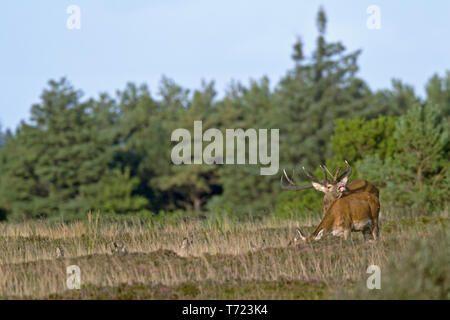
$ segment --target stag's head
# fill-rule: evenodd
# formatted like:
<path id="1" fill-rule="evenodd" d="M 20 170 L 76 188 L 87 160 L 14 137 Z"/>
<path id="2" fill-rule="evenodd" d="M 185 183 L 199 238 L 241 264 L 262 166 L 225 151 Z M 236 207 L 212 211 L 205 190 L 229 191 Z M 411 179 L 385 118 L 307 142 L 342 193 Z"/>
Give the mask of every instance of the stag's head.
<path id="1" fill-rule="evenodd" d="M 302 168 L 306 176 L 311 180 L 311 184 L 303 186 L 297 185 L 294 181 L 293 175 L 289 177 L 284 169 L 282 174 L 280 183 L 282 188 L 288 190 L 297 191 L 306 189 L 313 188 L 324 193 L 325 195 L 325 199 L 335 200 L 340 198 L 345 191 L 347 191 L 347 186 L 348 179 L 352 172 L 351 168 L 347 161 L 345 161 L 347 166 L 346 170 L 341 174 L 341 168 L 337 169 L 334 175 L 333 175 L 324 164 L 320 166 L 322 170 L 324 175 L 324 179 L 320 180 L 316 177 L 304 167 Z M 284 186 L 283 182 L 284 178 L 287 180 L 288 184 Z"/>
<path id="2" fill-rule="evenodd" d="M 320 240 L 323 236 L 324 232 L 324 229 L 321 229 L 318 233 L 317 235 L 306 236 L 298 227 L 296 230 L 296 234 L 294 239 L 293 242 L 296 243 L 300 241 L 307 242 L 316 241 Z"/>

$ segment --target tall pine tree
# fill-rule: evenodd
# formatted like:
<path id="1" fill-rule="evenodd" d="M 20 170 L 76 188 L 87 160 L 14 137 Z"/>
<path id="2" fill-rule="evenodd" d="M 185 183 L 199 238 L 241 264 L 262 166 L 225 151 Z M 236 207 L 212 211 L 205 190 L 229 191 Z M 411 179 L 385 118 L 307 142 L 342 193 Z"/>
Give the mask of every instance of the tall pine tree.
<path id="1" fill-rule="evenodd" d="M 304 53 L 302 40 L 299 38 L 294 46 L 293 58 L 296 66 L 281 81 L 276 92 L 276 114 L 272 116 L 277 119 L 280 130 L 280 147 L 283 166 L 291 166 L 301 164 L 314 168 L 331 157 L 332 153 L 329 142 L 333 129 L 334 120 L 341 117 L 349 117 L 370 114 L 369 105 L 371 93 L 366 84 L 355 75 L 358 70 L 357 61 L 360 50 L 348 54 L 343 44 L 339 42 L 333 43 L 327 42 L 325 38 L 327 21 L 324 10 L 320 8 L 317 17 L 317 26 L 319 34 L 316 41 L 316 46 L 311 57 L 307 58 Z"/>

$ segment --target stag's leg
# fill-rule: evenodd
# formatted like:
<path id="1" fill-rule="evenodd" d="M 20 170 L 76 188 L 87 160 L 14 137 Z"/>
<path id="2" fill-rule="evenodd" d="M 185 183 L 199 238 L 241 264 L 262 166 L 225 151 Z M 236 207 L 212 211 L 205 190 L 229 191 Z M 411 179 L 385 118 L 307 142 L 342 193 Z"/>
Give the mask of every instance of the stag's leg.
<path id="1" fill-rule="evenodd" d="M 374 240 L 378 240 L 379 238 L 379 230 L 378 219 L 375 219 L 374 221 L 374 225 L 372 229 L 372 235 Z"/>
<path id="2" fill-rule="evenodd" d="M 345 229 L 343 234 L 344 240 L 348 240 L 350 238 L 351 234 L 351 229 Z"/>

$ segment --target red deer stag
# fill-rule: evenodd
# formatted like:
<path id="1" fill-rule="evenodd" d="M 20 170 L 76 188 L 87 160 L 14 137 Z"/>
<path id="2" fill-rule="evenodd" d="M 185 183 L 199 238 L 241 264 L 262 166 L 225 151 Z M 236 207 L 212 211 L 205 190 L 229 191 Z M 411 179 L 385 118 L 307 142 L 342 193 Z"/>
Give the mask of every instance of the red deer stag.
<path id="1" fill-rule="evenodd" d="M 305 241 L 318 240 L 327 233 L 331 233 L 337 236 L 342 236 L 347 240 L 351 231 L 362 231 L 365 239 L 378 239 L 379 230 L 378 221 L 380 206 L 378 197 L 379 193 L 378 189 L 372 184 L 365 180 L 358 180 L 351 183 L 347 186 L 348 179 L 353 171 L 346 160 L 347 168 L 343 174 L 339 175 L 340 171 L 339 168 L 333 176 L 325 165 L 320 165 L 324 175 L 324 179 L 321 183 L 316 177 L 303 167 L 303 171 L 312 181 L 311 185 L 303 186 L 299 186 L 293 182 L 293 178 L 289 178 L 285 171 L 282 171 L 289 184 L 288 186 L 283 186 L 283 175 L 280 182 L 283 189 L 298 191 L 310 188 L 314 188 L 324 193 L 323 206 L 323 219 L 312 235 L 307 238 L 298 228 L 295 240 L 301 240 Z M 333 178 L 330 182 L 328 179 L 327 174 Z"/>
<path id="2" fill-rule="evenodd" d="M 303 234 L 300 229 L 296 229 L 300 239 L 307 242 L 314 240 L 319 240 L 325 235 L 329 233 L 335 236 L 342 236 L 347 240 L 352 232 L 362 231 L 365 240 L 378 240 L 379 232 L 378 220 L 380 207 L 378 198 L 373 194 L 366 192 L 358 192 L 356 193 L 351 193 L 338 199 L 331 204 L 328 210 L 320 223 L 313 233 L 308 237 Z"/>
<path id="3" fill-rule="evenodd" d="M 283 176 L 282 174 L 280 184 L 283 189 L 295 191 L 303 190 L 313 188 L 324 193 L 323 204 L 322 208 L 324 216 L 333 202 L 341 197 L 349 195 L 353 193 L 360 193 L 364 192 L 372 194 L 378 199 L 379 197 L 379 192 L 378 188 L 368 181 L 364 180 L 357 180 L 352 182 L 347 186 L 348 179 L 352 173 L 352 169 L 346 160 L 347 169 L 340 175 L 340 168 L 337 169 L 333 176 L 325 165 L 320 166 L 324 174 L 324 180 L 321 182 L 310 172 L 303 167 L 302 168 L 306 175 L 312 182 L 311 184 L 304 186 L 298 186 L 293 180 L 293 176 L 289 178 L 285 170 L 283 170 L 284 176 L 290 185 L 283 185 Z M 327 173 L 332 179 L 328 180 Z"/>

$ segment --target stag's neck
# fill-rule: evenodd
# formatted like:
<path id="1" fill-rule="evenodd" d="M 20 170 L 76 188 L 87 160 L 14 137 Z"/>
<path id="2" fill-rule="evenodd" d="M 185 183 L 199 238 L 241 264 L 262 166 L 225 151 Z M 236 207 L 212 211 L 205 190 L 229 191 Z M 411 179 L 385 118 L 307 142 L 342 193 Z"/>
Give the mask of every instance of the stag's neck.
<path id="1" fill-rule="evenodd" d="M 325 234 L 328 230 L 328 227 L 333 224 L 332 223 L 333 218 L 331 214 L 325 214 L 325 215 L 320 223 L 314 231 L 309 238 L 311 240 L 315 239 L 318 235 L 321 230 L 324 229 Z"/>

